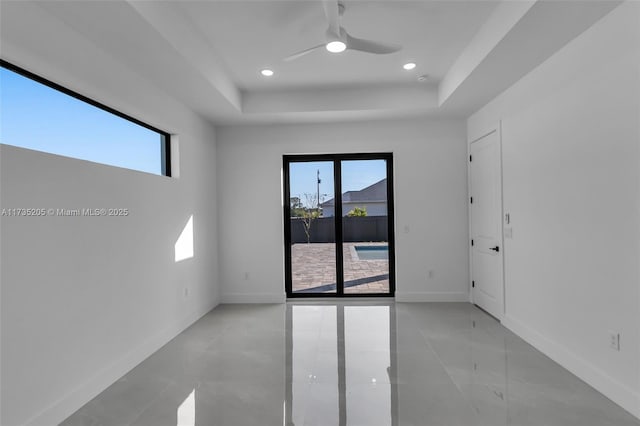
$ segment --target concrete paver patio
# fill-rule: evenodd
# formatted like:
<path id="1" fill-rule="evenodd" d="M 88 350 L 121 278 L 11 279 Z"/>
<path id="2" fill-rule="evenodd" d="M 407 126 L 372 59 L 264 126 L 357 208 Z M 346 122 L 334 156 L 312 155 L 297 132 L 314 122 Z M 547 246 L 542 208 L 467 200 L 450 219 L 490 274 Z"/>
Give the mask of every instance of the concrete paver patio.
<path id="1" fill-rule="evenodd" d="M 331 294 L 336 292 L 336 286 L 335 243 L 300 243 L 292 245 L 292 279 L 293 292 L 324 293 Z M 389 260 L 363 260 L 358 257 L 354 246 L 384 246 L 388 243 L 344 243 L 344 265 L 345 294 L 389 293 Z"/>

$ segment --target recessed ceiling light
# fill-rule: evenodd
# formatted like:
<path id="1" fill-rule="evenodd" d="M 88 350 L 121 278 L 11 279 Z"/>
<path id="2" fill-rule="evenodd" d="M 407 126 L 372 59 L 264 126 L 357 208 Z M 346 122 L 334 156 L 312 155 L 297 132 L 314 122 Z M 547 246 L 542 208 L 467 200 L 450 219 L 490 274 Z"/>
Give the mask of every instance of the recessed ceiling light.
<path id="1" fill-rule="evenodd" d="M 405 64 L 404 63 L 403 68 L 406 70 L 411 70 L 415 68 L 416 68 L 416 63 L 410 62 Z"/>
<path id="2" fill-rule="evenodd" d="M 340 41 L 334 41 L 327 43 L 325 47 L 329 52 L 334 53 L 338 53 L 342 52 L 347 49 L 346 48 L 346 44 L 344 42 Z"/>
<path id="3" fill-rule="evenodd" d="M 270 69 L 262 69 L 260 72 L 263 76 L 268 77 L 270 77 L 274 75 L 274 71 Z"/>

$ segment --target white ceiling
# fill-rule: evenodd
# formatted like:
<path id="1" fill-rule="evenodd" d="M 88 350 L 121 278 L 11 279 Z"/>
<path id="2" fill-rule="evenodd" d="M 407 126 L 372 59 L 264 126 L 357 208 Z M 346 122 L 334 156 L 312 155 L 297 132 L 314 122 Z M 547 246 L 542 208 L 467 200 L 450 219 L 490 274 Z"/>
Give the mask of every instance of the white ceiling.
<path id="1" fill-rule="evenodd" d="M 332 54 L 322 49 L 290 62 L 282 61 L 289 55 L 324 42 L 327 23 L 321 1 L 287 1 L 181 2 L 175 10 L 188 16 L 224 62 L 239 87 L 246 90 L 319 86 L 321 87 L 415 82 L 420 74 L 429 74 L 433 83 L 440 80 L 498 3 L 497 1 L 351 1 L 345 0 L 346 11 L 340 23 L 354 36 L 403 45 L 403 50 L 392 54 L 378 55 L 348 50 L 342 54 Z M 271 67 L 276 73 L 272 79 L 265 79 L 257 72 L 264 67 Z M 401 66 L 409 61 L 417 62 L 418 67 L 408 73 Z"/>
<path id="2" fill-rule="evenodd" d="M 617 0 L 558 1 L 554 0 L 487 1 L 461 0 L 436 1 L 426 0 L 343 0 L 346 8 L 342 23 L 352 36 L 403 45 L 402 51 L 386 55 L 376 55 L 353 51 L 333 55 L 321 49 L 291 62 L 283 61 L 283 57 L 323 42 L 327 23 L 320 0 L 200 1 L 178 0 L 144 1 L 30 1 L 10 2 L 0 1 L 0 37 L 2 58 L 10 61 L 25 51 L 41 51 L 52 57 L 72 57 L 53 32 L 53 20 L 65 26 L 116 61 L 216 124 L 225 123 L 326 121 L 417 116 L 465 116 L 500 93 L 616 6 Z M 109 78 L 109 63 L 104 63 L 103 74 L 90 76 L 98 83 Z M 258 73 L 264 67 L 272 68 L 277 75 L 267 80 Z M 414 61 L 419 65 L 412 72 L 401 69 L 405 61 Z M 424 82 L 418 82 L 417 77 L 425 73 L 430 77 Z"/>

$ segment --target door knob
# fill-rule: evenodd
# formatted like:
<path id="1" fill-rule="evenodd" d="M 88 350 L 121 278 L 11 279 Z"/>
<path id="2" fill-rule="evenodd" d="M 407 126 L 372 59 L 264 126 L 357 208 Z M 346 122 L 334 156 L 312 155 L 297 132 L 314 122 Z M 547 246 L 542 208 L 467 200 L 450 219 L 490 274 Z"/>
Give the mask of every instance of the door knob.
<path id="1" fill-rule="evenodd" d="M 496 252 L 499 252 L 499 246 L 496 246 L 488 249 L 492 250 Z"/>

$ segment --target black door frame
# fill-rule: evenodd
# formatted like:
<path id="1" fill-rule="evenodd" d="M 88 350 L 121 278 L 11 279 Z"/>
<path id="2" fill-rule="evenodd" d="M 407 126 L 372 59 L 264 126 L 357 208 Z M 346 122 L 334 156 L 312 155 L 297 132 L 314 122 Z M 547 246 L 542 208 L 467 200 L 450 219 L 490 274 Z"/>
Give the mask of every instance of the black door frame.
<path id="1" fill-rule="evenodd" d="M 283 155 L 283 187 L 284 203 L 283 207 L 284 225 L 285 262 L 285 286 L 287 298 L 342 297 L 393 297 L 395 293 L 395 245 L 394 222 L 393 161 L 393 153 L 388 152 L 384 153 L 330 154 L 317 154 Z M 386 160 L 387 188 L 387 216 L 388 238 L 389 268 L 389 293 L 366 293 L 360 294 L 344 293 L 343 246 L 342 199 L 341 162 L 351 160 Z M 294 293 L 292 287 L 291 229 L 290 177 L 289 168 L 290 163 L 328 161 L 333 162 L 334 182 L 334 205 L 335 212 L 334 216 L 336 257 L 336 293 Z"/>

